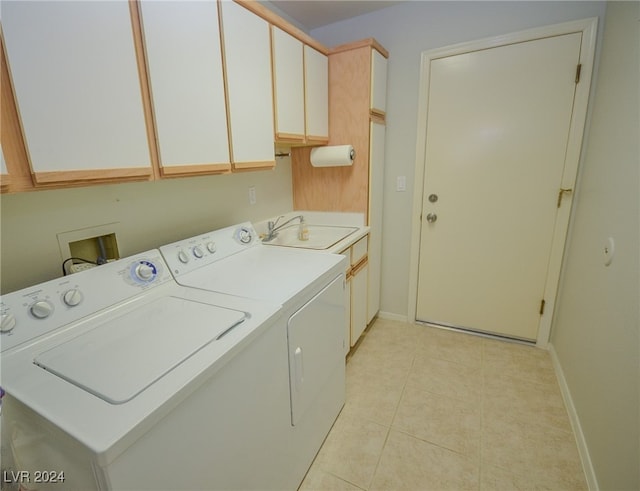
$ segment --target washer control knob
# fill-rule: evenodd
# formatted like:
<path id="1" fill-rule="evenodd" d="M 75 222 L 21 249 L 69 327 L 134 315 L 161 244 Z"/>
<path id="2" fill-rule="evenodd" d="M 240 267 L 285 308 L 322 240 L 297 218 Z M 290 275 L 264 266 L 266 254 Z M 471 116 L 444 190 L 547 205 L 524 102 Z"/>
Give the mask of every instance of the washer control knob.
<path id="1" fill-rule="evenodd" d="M 30 310 L 31 314 L 35 317 L 39 319 L 44 319 L 48 317 L 52 314 L 54 309 L 53 305 L 49 302 L 45 300 L 39 300 L 30 306 Z"/>
<path id="2" fill-rule="evenodd" d="M 195 246 L 192 250 L 193 255 L 197 258 L 202 258 L 204 255 L 204 253 L 201 247 L 199 246 Z"/>
<path id="3" fill-rule="evenodd" d="M 206 248 L 207 246 L 207 250 L 211 253 L 215 253 L 217 249 L 216 248 L 216 243 L 212 241 L 208 243 L 207 242 Z"/>
<path id="4" fill-rule="evenodd" d="M 135 274 L 137 278 L 143 281 L 148 281 L 152 279 L 155 273 L 153 267 L 148 264 L 144 263 L 139 263 L 135 268 Z"/>
<path id="5" fill-rule="evenodd" d="M 178 259 L 181 263 L 186 264 L 189 262 L 189 258 L 187 254 L 182 250 L 180 250 L 177 255 Z"/>
<path id="6" fill-rule="evenodd" d="M 245 227 L 242 227 L 237 230 L 236 237 L 239 242 L 244 245 L 247 245 L 251 243 L 253 239 L 253 237 L 252 233 L 249 229 Z"/>
<path id="7" fill-rule="evenodd" d="M 70 307 L 74 307 L 80 304 L 83 300 L 83 296 L 80 290 L 73 288 L 75 289 L 71 289 L 64 293 L 63 298 L 63 303 Z"/>
<path id="8" fill-rule="evenodd" d="M 0 319 L 0 332 L 3 333 L 10 332 L 15 327 L 16 323 L 16 317 L 12 314 L 8 313 L 2 315 Z"/>

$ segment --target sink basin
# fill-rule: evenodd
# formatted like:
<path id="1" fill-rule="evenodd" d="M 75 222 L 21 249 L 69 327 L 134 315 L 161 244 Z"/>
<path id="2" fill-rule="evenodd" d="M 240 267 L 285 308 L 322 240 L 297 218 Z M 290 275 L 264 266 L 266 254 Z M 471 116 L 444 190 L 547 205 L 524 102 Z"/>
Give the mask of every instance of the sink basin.
<path id="1" fill-rule="evenodd" d="M 298 235 L 299 225 L 295 224 L 283 228 L 277 232 L 278 235 L 270 241 L 262 242 L 267 245 L 272 245 L 301 248 L 322 250 L 327 249 L 358 230 L 358 227 L 335 226 L 315 225 L 307 225 L 308 233 L 308 240 L 299 240 Z"/>

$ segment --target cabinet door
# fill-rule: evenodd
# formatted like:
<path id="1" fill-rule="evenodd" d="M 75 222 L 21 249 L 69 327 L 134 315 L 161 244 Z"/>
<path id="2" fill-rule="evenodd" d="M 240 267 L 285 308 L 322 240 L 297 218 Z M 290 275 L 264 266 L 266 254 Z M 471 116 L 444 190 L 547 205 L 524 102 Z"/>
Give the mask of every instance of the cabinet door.
<path id="1" fill-rule="evenodd" d="M 367 289 L 368 265 L 365 260 L 352 274 L 351 281 L 351 346 L 354 346 L 365 329 L 367 325 Z"/>
<path id="2" fill-rule="evenodd" d="M 309 46 L 305 45 L 304 50 L 305 80 L 306 135 L 307 142 L 322 143 L 327 143 L 329 138 L 328 121 L 328 109 L 329 105 L 328 94 L 328 57 Z"/>
<path id="3" fill-rule="evenodd" d="M 2 28 L 19 113 L 34 179 L 38 183 L 121 178 L 138 178 L 151 175 L 152 171 L 129 3 L 125 2 L 83 2 L 18 1 L 2 3 Z"/>
<path id="4" fill-rule="evenodd" d="M 322 392 L 326 391 L 327 383 L 334 370 L 339 367 L 344 371 L 343 333 L 344 319 L 344 276 L 339 276 L 291 316 L 287 323 L 287 332 L 289 355 L 291 407 L 291 424 L 295 427 L 312 406 L 322 401 Z"/>
<path id="5" fill-rule="evenodd" d="M 274 140 L 273 101 L 269 24 L 264 20 L 235 2 L 224 0 L 221 4 L 224 55 L 227 81 L 229 118 L 230 122 L 232 164 L 234 169 L 242 169 L 275 167 Z"/>
<path id="6" fill-rule="evenodd" d="M 272 26 L 272 49 L 274 73 L 275 121 L 275 133 L 276 141 L 287 142 L 303 142 L 305 138 L 304 81 L 303 60 L 303 43 L 278 27 Z"/>
<path id="7" fill-rule="evenodd" d="M 386 128 L 384 124 L 370 122 L 370 129 L 369 200 L 369 213 L 368 222 L 370 227 L 368 251 L 369 264 L 367 322 L 368 324 L 378 312 L 380 304 L 381 272 L 382 231 L 383 201 L 383 191 L 385 152 L 385 140 Z"/>
<path id="8" fill-rule="evenodd" d="M 154 113 L 161 170 L 163 174 L 208 173 L 230 170 L 229 147 L 217 3 L 211 0 L 194 2 L 143 0 L 140 5 L 148 70 Z"/>
<path id="9" fill-rule="evenodd" d="M 345 297 L 345 317 L 344 342 L 344 355 L 347 356 L 350 350 L 351 346 L 351 283 L 351 278 L 349 277 L 346 281 L 346 285 L 344 293 Z"/>
<path id="10" fill-rule="evenodd" d="M 385 115 L 386 109 L 386 97 L 387 75 L 387 59 L 375 49 L 372 49 L 371 70 L 371 95 L 370 108 L 372 112 L 382 115 Z"/>

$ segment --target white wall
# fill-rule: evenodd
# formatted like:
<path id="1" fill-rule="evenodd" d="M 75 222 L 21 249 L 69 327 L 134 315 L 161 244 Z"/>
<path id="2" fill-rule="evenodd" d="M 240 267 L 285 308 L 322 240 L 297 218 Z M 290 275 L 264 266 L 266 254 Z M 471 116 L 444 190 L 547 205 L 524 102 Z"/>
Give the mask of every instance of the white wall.
<path id="1" fill-rule="evenodd" d="M 171 242 L 243 221 L 261 220 L 293 209 L 291 188 L 292 184 L 290 158 L 278 159 L 275 170 L 248 172 L 238 174 L 171 179 L 152 182 L 101 185 L 72 189 L 41 191 L 4 195 L 0 196 L 0 291 L 5 293 L 61 276 L 62 258 L 57 238 L 60 233 L 119 221 L 118 245 L 121 256 L 126 256 Z M 257 205 L 249 205 L 248 189 L 251 185 L 256 187 Z"/>
<path id="2" fill-rule="evenodd" d="M 311 31 L 311 35 L 329 47 L 363 38 L 374 37 L 389 51 L 388 78 L 386 161 L 385 173 L 381 311 L 403 316 L 407 316 L 411 226 L 412 196 L 415 161 L 420 53 L 430 49 L 546 25 L 586 18 L 604 16 L 605 2 L 531 2 L 521 1 L 507 2 L 409 1 L 378 11 Z M 407 192 L 395 192 L 396 176 L 407 176 Z"/>
<path id="3" fill-rule="evenodd" d="M 600 489 L 607 490 L 640 490 L 640 258 L 640 2 L 611 2 L 607 8 L 600 65 L 597 77 L 591 125 L 575 199 L 573 217 L 551 340 L 574 404 Z M 615 256 L 610 266 L 604 266 L 604 243 L 609 236 L 615 238 Z"/>
<path id="4" fill-rule="evenodd" d="M 409 2 L 313 31 L 312 35 L 329 46 L 373 36 L 390 52 L 389 64 L 386 168 L 385 173 L 382 311 L 406 316 L 410 242 L 411 192 L 397 193 L 395 189 L 396 176 L 405 175 L 412 182 L 415 163 L 416 127 L 420 55 L 425 50 L 523 29 L 591 17 L 599 17 L 599 44 L 605 38 L 600 67 L 597 62 L 590 109 L 593 121 L 585 136 L 585 149 L 574 201 L 574 211 L 552 335 L 552 343 L 572 397 L 600 489 L 607 490 L 640 489 L 639 424 L 640 358 L 639 213 L 640 175 L 638 75 L 639 43 L 638 2 L 574 2 Z M 616 258 L 608 268 L 603 265 L 604 240 L 610 236 L 616 238 Z M 604 9 L 608 12 L 604 29 Z"/>

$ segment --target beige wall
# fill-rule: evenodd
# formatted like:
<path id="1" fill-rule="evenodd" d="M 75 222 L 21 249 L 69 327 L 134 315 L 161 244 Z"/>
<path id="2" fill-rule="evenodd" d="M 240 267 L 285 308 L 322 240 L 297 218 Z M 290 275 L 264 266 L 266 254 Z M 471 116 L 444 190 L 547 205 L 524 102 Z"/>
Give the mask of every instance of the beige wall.
<path id="1" fill-rule="evenodd" d="M 554 2 L 502 1 L 495 2 L 481 1 L 409 1 L 362 16 L 311 31 L 311 35 L 328 46 L 332 46 L 363 38 L 374 37 L 389 51 L 387 105 L 387 128 L 384 194 L 381 311 L 402 316 L 407 316 L 413 180 L 416 161 L 416 132 L 421 53 L 426 50 L 522 30 L 579 19 L 603 16 L 605 8 L 604 2 L 582 1 Z M 396 192 L 396 176 L 407 176 L 407 192 Z"/>
<path id="2" fill-rule="evenodd" d="M 639 466 L 639 418 L 638 392 L 640 387 L 639 332 L 639 215 L 638 86 L 638 2 L 611 2 L 608 7 L 605 45 L 590 107 L 593 112 L 593 123 L 585 138 L 586 158 L 582 162 L 574 205 L 574 215 L 552 339 L 582 425 L 587 445 L 601 489 L 640 489 Z M 404 175 L 412 183 L 415 164 L 416 130 L 420 53 L 430 49 L 534 27 L 599 16 L 598 43 L 602 43 L 606 4 L 602 2 L 407 2 L 363 16 L 314 30 L 310 34 L 329 46 L 373 36 L 389 50 L 387 133 L 384 196 L 384 232 L 381 311 L 402 316 L 407 314 L 412 201 L 411 184 L 405 193 L 395 191 L 396 176 Z M 616 239 L 616 258 L 609 268 L 603 266 L 603 243 L 609 235 Z"/>
<path id="3" fill-rule="evenodd" d="M 600 65 L 597 76 L 591 126 L 574 204 L 574 212 L 552 334 L 552 341 L 575 407 L 600 489 L 607 490 L 640 490 L 640 311 L 640 259 L 640 143 L 640 2 L 612 2 L 608 4 Z M 615 239 L 615 256 L 610 266 L 605 267 L 603 249 L 608 236 Z"/>
<path id="4" fill-rule="evenodd" d="M 275 170 L 251 172 L 227 175 L 172 179 L 153 182 L 102 185 L 75 189 L 40 191 L 0 196 L 0 265 L 1 291 L 5 293 L 61 276 L 61 254 L 57 238 L 59 233 L 115 222 L 119 223 L 118 241 L 121 257 L 157 247 L 163 244 L 246 220 L 260 220 L 292 210 L 291 171 L 290 158 L 278 159 Z M 249 205 L 248 188 L 255 185 L 257 197 L 257 205 Z"/>

